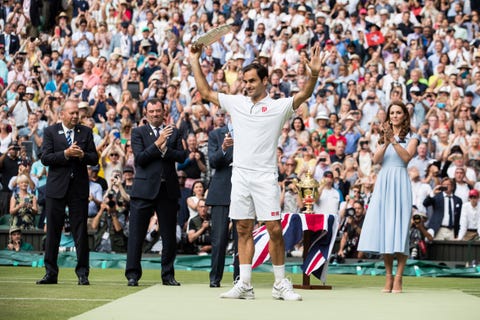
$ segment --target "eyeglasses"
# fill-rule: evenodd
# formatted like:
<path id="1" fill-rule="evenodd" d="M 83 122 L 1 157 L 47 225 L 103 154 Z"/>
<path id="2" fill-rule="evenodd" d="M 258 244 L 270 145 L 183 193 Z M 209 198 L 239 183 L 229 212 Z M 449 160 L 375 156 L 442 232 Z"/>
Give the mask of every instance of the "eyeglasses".
<path id="1" fill-rule="evenodd" d="M 219 117 L 223 117 L 226 115 L 222 113 L 218 113 L 218 114 L 215 115 Z"/>
<path id="2" fill-rule="evenodd" d="M 469 196 L 469 199 L 477 199 L 480 197 L 476 196 Z"/>
<path id="3" fill-rule="evenodd" d="M 120 155 L 117 153 L 113 153 L 109 155 L 112 157 L 115 157 Z"/>

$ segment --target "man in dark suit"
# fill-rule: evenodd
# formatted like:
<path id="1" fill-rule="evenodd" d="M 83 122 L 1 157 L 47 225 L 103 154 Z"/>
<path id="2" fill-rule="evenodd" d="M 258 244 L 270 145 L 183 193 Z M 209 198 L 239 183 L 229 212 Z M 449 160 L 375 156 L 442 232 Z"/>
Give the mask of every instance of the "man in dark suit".
<path id="1" fill-rule="evenodd" d="M 4 44 L 7 56 L 8 55 L 13 56 L 20 48 L 20 40 L 18 36 L 13 33 L 11 33 L 15 30 L 13 29 L 11 24 L 10 23 L 6 23 L 4 29 L 4 33 L 0 34 L 0 44 Z"/>
<path id="2" fill-rule="evenodd" d="M 442 183 L 434 188 L 430 195 L 429 194 L 423 202 L 424 207 L 432 206 L 433 210 L 432 216 L 430 218 L 428 224 L 428 231 L 434 238 L 434 240 L 455 240 L 458 235 L 460 223 L 460 217 L 462 205 L 462 200 L 453 194 L 455 186 L 453 180 L 447 177 L 442 179 Z"/>
<path id="3" fill-rule="evenodd" d="M 230 195 L 232 186 L 231 182 L 233 155 L 233 138 L 227 126 L 222 126 L 209 133 L 208 146 L 208 156 L 210 165 L 215 171 L 209 186 L 209 191 L 207 195 L 206 204 L 211 207 L 211 240 L 212 246 L 210 280 L 210 287 L 214 288 L 219 287 L 223 276 L 226 249 L 228 241 Z M 224 120 L 225 113 L 219 110 L 215 116 L 216 123 L 220 123 L 220 119 Z"/>
<path id="4" fill-rule="evenodd" d="M 62 229 L 64 225 L 66 215 L 65 211 L 68 205 L 71 230 L 75 243 L 77 258 L 77 265 L 75 271 L 79 280 L 78 285 L 89 285 L 89 252 L 87 228 L 89 185 L 89 179 L 87 171 L 87 165 L 96 165 L 98 161 L 98 155 L 93 140 L 93 135 L 90 128 L 78 124 L 79 118 L 79 110 L 76 100 L 67 100 L 60 111 L 61 122 L 48 127 L 44 131 L 43 151 L 41 160 L 44 165 L 50 167 L 46 185 L 46 204 L 47 234 L 45 248 L 45 259 L 46 275 L 36 284 L 57 284 L 58 270 L 57 260 Z"/>
<path id="5" fill-rule="evenodd" d="M 142 246 L 151 216 L 155 212 L 158 218 L 163 245 L 161 262 L 162 266 L 162 281 L 164 285 L 181 285 L 174 279 L 174 261 L 176 254 L 176 217 L 180 192 L 178 179 L 175 166 L 175 162 L 183 163 L 189 153 L 184 150 L 179 132 L 174 126 L 164 126 L 164 105 L 162 101 L 154 98 L 148 101 L 146 108 L 146 117 L 149 124 L 133 129 L 131 139 L 131 144 L 135 159 L 135 176 L 131 196 L 127 261 L 125 275 L 128 280 L 128 286 L 138 286 L 138 281 L 142 275 L 141 261 Z"/>

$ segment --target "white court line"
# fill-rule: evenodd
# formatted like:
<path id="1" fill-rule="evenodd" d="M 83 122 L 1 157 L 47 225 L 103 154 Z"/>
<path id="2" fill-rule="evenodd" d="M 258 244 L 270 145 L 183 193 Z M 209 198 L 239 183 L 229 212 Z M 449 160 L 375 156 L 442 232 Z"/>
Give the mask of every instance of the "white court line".
<path id="1" fill-rule="evenodd" d="M 114 299 L 98 299 L 78 298 L 48 298 L 34 297 L 30 298 L 12 297 L 0 297 L 0 300 L 39 300 L 58 301 L 99 301 L 104 302 L 102 301 L 108 302 L 116 300 Z"/>

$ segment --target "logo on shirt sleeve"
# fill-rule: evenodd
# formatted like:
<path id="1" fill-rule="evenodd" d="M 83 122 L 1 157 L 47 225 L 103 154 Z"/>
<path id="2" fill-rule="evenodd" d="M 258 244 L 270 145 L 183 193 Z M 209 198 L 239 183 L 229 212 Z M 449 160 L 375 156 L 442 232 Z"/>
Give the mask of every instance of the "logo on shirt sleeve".
<path id="1" fill-rule="evenodd" d="M 262 114 L 263 113 L 267 112 L 268 108 L 267 110 L 267 106 L 263 106 L 261 109 Z"/>

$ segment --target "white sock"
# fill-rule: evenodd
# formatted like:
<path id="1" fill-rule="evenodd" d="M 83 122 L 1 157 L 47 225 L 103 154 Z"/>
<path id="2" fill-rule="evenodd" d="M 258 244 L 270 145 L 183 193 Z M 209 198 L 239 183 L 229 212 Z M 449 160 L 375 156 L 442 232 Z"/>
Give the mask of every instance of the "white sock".
<path id="1" fill-rule="evenodd" d="M 285 265 L 273 265 L 273 270 L 275 279 L 275 283 L 277 283 L 284 279 L 285 277 Z"/>
<path id="2" fill-rule="evenodd" d="M 252 266 L 251 264 L 240 264 L 239 266 L 240 280 L 249 285 L 251 284 L 251 280 Z"/>

